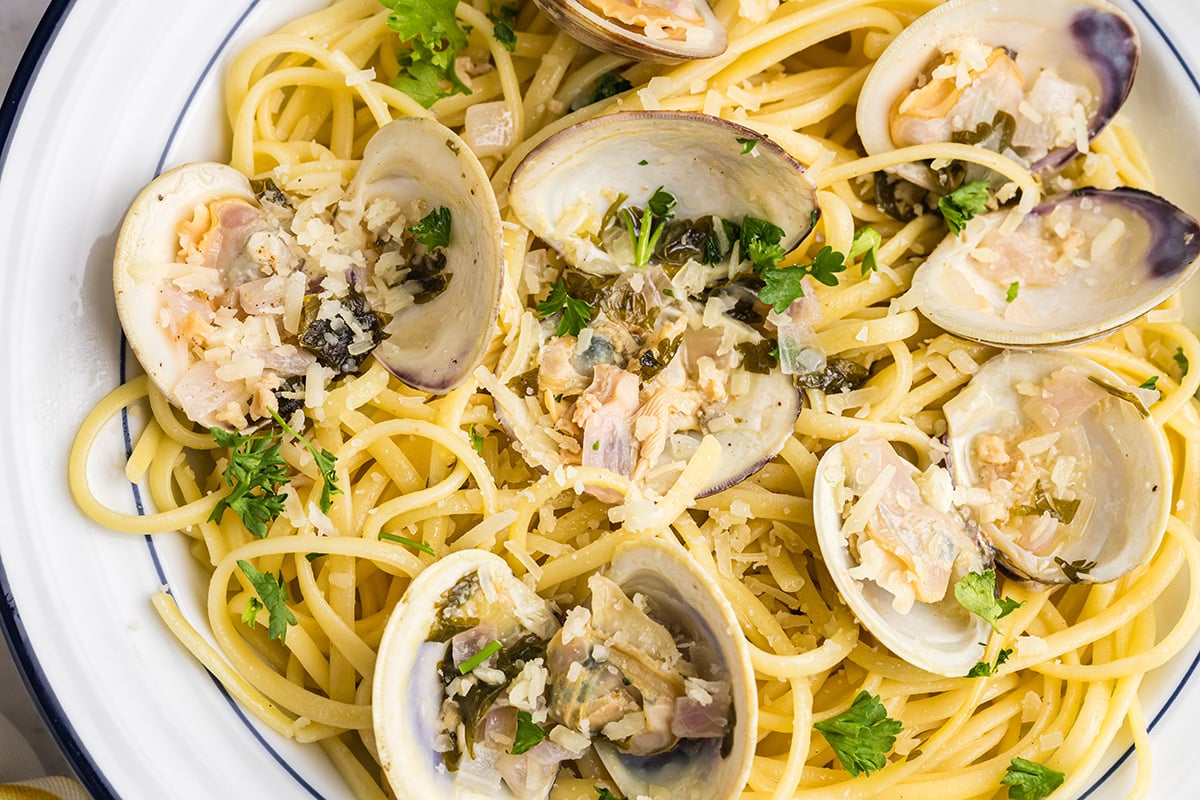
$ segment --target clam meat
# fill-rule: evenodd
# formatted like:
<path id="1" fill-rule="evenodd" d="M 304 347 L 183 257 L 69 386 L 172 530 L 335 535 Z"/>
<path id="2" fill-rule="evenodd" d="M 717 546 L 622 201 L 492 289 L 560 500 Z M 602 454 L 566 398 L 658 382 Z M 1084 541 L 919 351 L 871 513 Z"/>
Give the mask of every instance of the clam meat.
<path id="1" fill-rule="evenodd" d="M 554 607 L 528 589 L 498 556 L 480 551 L 464 551 L 440 560 L 415 579 L 396 609 L 384 635 L 373 685 L 375 734 L 383 767 L 398 798 L 546 798 L 559 781 L 609 785 L 624 795 L 705 800 L 728 797 L 745 783 L 752 760 L 757 699 L 747 646 L 729 605 L 710 579 L 679 546 L 645 538 L 619 547 L 607 572 L 589 577 L 587 602 L 568 608 L 560 623 Z"/>
<path id="2" fill-rule="evenodd" d="M 541 326 L 538 343 L 514 379 L 505 384 L 481 375 L 501 416 L 527 461 L 550 472 L 562 464 L 604 467 L 658 493 L 669 487 L 705 435 L 720 441 L 724 454 L 700 494 L 716 492 L 755 472 L 785 444 L 799 410 L 800 394 L 773 352 L 777 326 L 791 323 L 758 299 L 763 263 L 776 264 L 811 231 L 818 215 L 814 188 L 800 165 L 771 141 L 746 128 L 697 113 L 630 112 L 600 118 L 564 130 L 530 153 L 516 170 L 508 194 L 518 220 L 556 252 L 544 259 L 541 283 L 532 297 Z M 594 493 L 610 502 L 620 498 L 614 491 L 597 489 Z"/>
<path id="3" fill-rule="evenodd" d="M 900 456 L 888 441 L 867 430 L 831 447 L 819 461 L 813 499 L 815 525 L 822 557 L 842 597 L 865 628 L 897 656 L 918 667 L 942 676 L 963 677 L 982 659 L 990 629 L 986 620 L 967 611 L 954 596 L 954 584 L 970 573 L 981 573 L 992 565 L 991 551 L 961 510 L 954 505 L 950 476 L 944 468 L 933 466 L 923 472 Z"/>
<path id="4" fill-rule="evenodd" d="M 135 200 L 122 225 L 114 260 L 114 287 L 118 312 L 130 345 L 150 377 L 187 417 L 203 426 L 238 430 L 257 424 L 275 412 L 287 417 L 305 405 L 316 407 L 332 379 L 359 372 L 371 354 L 410 386 L 432 392 L 445 392 L 462 382 L 482 358 L 497 312 L 503 271 L 499 211 L 486 175 L 462 140 L 436 121 L 405 118 L 386 125 L 368 142 L 362 163 L 348 188 L 335 180 L 316 184 L 289 178 L 286 166 L 252 181 L 225 164 L 189 163 L 158 176 Z"/>
<path id="5" fill-rule="evenodd" d="M 1161 541 L 1169 514 L 1172 476 L 1166 439 L 1145 408 L 1155 391 L 1130 386 L 1115 373 L 1087 359 L 1062 351 L 1030 351 L 1006 351 L 983 365 L 962 392 L 945 404 L 951 464 L 957 489 L 995 552 L 998 565 L 1014 576 L 1046 584 L 1108 582 L 1149 561 Z"/>
<path id="6" fill-rule="evenodd" d="M 673 62 L 717 56 L 726 51 L 727 37 L 725 30 L 705 0 L 549 0 L 534 0 L 541 11 L 573 37 L 594 49 L 640 61 Z"/>
<path id="7" fill-rule="evenodd" d="M 914 274 L 912 296 L 921 312 L 938 326 L 965 338 L 1001 346 L 1028 347 L 1076 343 L 1103 336 L 1144 314 L 1179 289 L 1200 267 L 1200 222 L 1157 195 L 1127 187 L 1110 190 L 1085 188 L 1043 202 L 1025 216 L 1018 211 L 1001 210 L 974 217 L 960 236 L 948 235 Z"/>
<path id="8" fill-rule="evenodd" d="M 862 89 L 857 108 L 857 124 L 862 143 L 870 155 L 912 145 L 947 142 L 977 144 L 1007 155 L 1038 173 L 1057 170 L 1078 152 L 1086 152 L 1090 141 L 1108 124 L 1128 97 L 1140 55 L 1139 35 L 1127 15 L 1104 0 L 952 0 L 926 13 L 896 37 L 877 61 Z M 896 170 L 905 177 L 932 189 L 938 188 L 930 170 Z"/>

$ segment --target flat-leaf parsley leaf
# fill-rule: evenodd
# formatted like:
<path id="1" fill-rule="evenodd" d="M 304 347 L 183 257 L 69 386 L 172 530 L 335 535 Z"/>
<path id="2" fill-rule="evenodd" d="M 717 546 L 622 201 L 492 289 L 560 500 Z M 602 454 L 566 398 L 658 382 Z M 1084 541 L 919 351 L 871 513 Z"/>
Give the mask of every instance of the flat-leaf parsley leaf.
<path id="1" fill-rule="evenodd" d="M 415 238 L 429 250 L 433 250 L 439 247 L 448 247 L 450 240 L 452 220 L 449 208 L 443 206 L 435 209 L 430 212 L 418 223 L 408 228 Z"/>
<path id="2" fill-rule="evenodd" d="M 245 436 L 236 432 L 231 433 L 215 427 L 209 430 L 219 445 L 230 448 L 229 461 L 222 475 L 226 483 L 233 491 L 217 503 L 208 520 L 220 523 L 226 509 L 231 510 L 238 515 L 249 532 L 257 538 L 265 538 L 267 531 L 267 525 L 282 513 L 285 498 L 277 490 L 290 481 L 286 462 L 281 458 L 281 439 L 274 435 L 259 435 Z"/>
<path id="3" fill-rule="evenodd" d="M 843 767 L 853 776 L 881 769 L 886 765 L 886 754 L 890 751 L 903 727 L 899 721 L 889 717 L 878 696 L 874 696 L 865 691 L 861 691 L 847 710 L 834 717 L 814 724 L 829 743 Z"/>
<path id="4" fill-rule="evenodd" d="M 297 624 L 297 619 L 286 604 L 287 598 L 286 586 L 281 571 L 277 576 L 261 572 L 246 560 L 238 560 L 236 564 L 252 585 L 261 603 L 260 607 L 266 609 L 269 614 L 268 633 L 271 640 L 277 639 L 282 643 L 285 639 L 288 626 Z M 249 623 L 253 623 L 255 617 L 249 617 Z M 247 620 L 248 614 L 243 614 L 243 621 Z"/>
<path id="5" fill-rule="evenodd" d="M 989 199 L 989 184 L 985 181 L 972 181 L 940 199 L 939 208 L 951 232 L 956 235 L 964 229 L 968 221 L 985 210 Z"/>
<path id="6" fill-rule="evenodd" d="M 592 317 L 593 307 L 584 300 L 572 297 L 568 294 L 564 281 L 560 278 L 552 286 L 548 297 L 537 304 L 537 314 L 539 319 L 544 319 L 558 312 L 562 312 L 556 331 L 558 336 L 577 335 L 590 321 Z"/>
<path id="7" fill-rule="evenodd" d="M 409 53 L 400 55 L 401 70 L 392 85 L 427 108 L 442 97 L 458 93 L 471 94 L 470 90 L 458 77 L 455 70 L 455 61 L 459 52 L 467 43 L 467 35 L 456 19 L 457 0 L 380 0 L 381 4 L 393 12 L 388 15 L 387 24 L 410 49 Z"/>
<path id="8" fill-rule="evenodd" d="M 1009 786 L 1008 795 L 1011 800 L 1042 800 L 1064 783 L 1065 774 L 1049 768 L 1037 762 L 1020 758 L 1013 758 L 1000 783 Z"/>
<path id="9" fill-rule="evenodd" d="M 547 731 L 533 721 L 531 713 L 527 711 L 522 710 L 517 712 L 517 727 L 514 742 L 509 754 L 520 755 L 526 752 L 547 738 Z"/>
<path id="10" fill-rule="evenodd" d="M 988 568 L 981 573 L 972 572 L 967 574 L 955 584 L 954 593 L 957 600 L 964 608 L 988 621 L 992 628 L 998 632 L 997 620 L 1006 616 L 1023 605 L 1024 601 L 1019 602 L 1007 597 L 996 598 L 996 572 Z"/>

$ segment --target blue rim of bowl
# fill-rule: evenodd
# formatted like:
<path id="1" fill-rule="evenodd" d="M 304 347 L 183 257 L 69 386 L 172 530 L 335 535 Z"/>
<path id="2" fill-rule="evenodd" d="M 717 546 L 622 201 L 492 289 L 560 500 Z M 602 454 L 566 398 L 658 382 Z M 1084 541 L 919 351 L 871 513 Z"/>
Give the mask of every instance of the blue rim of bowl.
<path id="1" fill-rule="evenodd" d="M 3 564 L 0 558 L 0 626 L 27 688 L 64 755 L 94 800 L 121 800 L 99 769 L 55 694 L 26 634 Z M 25 98 L 34 85 L 39 67 L 75 0 L 50 0 L 17 67 L 0 109 L 0 172 L 6 160 L 11 137 L 19 122 Z M 156 169 L 160 172 L 197 93 L 224 52 L 225 48 L 251 12 L 263 0 L 250 0 L 243 12 L 218 45 L 189 94 L 165 144 Z M 285 771 L 311 796 L 319 799 L 324 797 L 297 772 L 257 729 L 247 715 L 210 672 L 210 677 L 226 701 L 248 731 Z M 1130 0 L 1150 25 L 1189 79 L 1196 93 L 1200 96 L 1200 81 L 1169 36 L 1140 0 Z M 1197 653 L 1146 728 L 1151 732 L 1172 707 L 1200 664 L 1200 653 Z M 1077 799 L 1085 800 L 1101 788 L 1126 762 L 1135 751 L 1131 744 Z M 167 585 L 166 575 L 152 536 L 143 537 L 159 578 Z M 122 381 L 126 373 L 128 351 L 122 334 L 119 357 Z M 122 430 L 127 452 L 132 445 L 127 415 L 122 412 Z M 144 512 L 138 485 L 130 484 L 139 515 Z"/>

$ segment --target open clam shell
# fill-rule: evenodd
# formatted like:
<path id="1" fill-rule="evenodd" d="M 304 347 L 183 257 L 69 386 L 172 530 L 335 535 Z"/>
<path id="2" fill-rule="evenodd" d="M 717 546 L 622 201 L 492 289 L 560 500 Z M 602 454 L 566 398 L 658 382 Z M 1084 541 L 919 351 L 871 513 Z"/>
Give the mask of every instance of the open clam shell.
<path id="1" fill-rule="evenodd" d="M 597 242 L 607 212 L 622 194 L 630 204 L 642 207 L 660 186 L 675 196 L 675 217 L 697 219 L 714 216 L 739 224 L 746 215 L 770 221 L 784 230 L 783 250 L 792 251 L 811 231 L 818 217 L 815 188 L 801 164 L 774 142 L 747 128 L 716 117 L 690 112 L 643 111 L 618 113 L 579 123 L 551 137 L 528 154 L 515 171 L 509 189 L 509 205 L 522 223 L 561 254 L 575 268 L 597 275 L 617 274 L 623 268 Z M 754 143 L 748 153 L 746 142 Z"/>
<path id="2" fill-rule="evenodd" d="M 965 136 L 973 139 L 980 125 L 997 127 L 997 113 L 1006 113 L 1013 121 L 1009 152 L 1035 171 L 1056 170 L 1076 153 L 1081 139 L 1091 140 L 1108 124 L 1129 95 L 1141 48 L 1136 30 L 1126 15 L 1104 0 L 951 0 L 920 17 L 893 41 L 874 65 L 861 93 L 857 107 L 857 127 L 868 154 L 884 153 L 909 144 L 952 141 L 952 137 Z M 919 177 L 902 171 L 904 177 L 924 183 Z M 998 137 L 990 149 L 1002 149 Z M 947 66 L 942 61 L 949 55 L 953 61 Z"/>
<path id="3" fill-rule="evenodd" d="M 1170 509 L 1171 473 L 1168 446 L 1161 430 L 1149 417 L 1134 391 L 1118 375 L 1091 361 L 1067 352 L 1047 351 L 1007 351 L 984 364 L 963 391 L 944 405 L 955 484 L 966 493 L 982 532 L 994 548 L 998 563 L 1012 574 L 1046 584 L 1112 582 L 1150 559 L 1162 539 Z"/>
<path id="4" fill-rule="evenodd" d="M 625 593 L 622 602 L 642 604 L 649 618 L 663 627 L 654 632 L 637 627 L 605 639 L 606 656 L 587 637 L 587 608 L 568 612 L 567 626 L 575 625 L 571 646 L 586 642 L 586 659 L 563 676 L 551 669 L 545 691 L 552 711 L 586 693 L 589 675 L 619 662 L 616 652 L 629 647 L 653 649 L 638 635 L 667 636 L 669 649 L 680 642 L 692 674 L 728 685 L 730 708 L 720 710 L 730 726 L 723 737 L 681 738 L 673 748 L 645 757 L 630 756 L 608 743 L 599 730 L 590 732 L 594 748 L 623 795 L 650 794 L 650 785 L 672 797 L 712 800 L 734 796 L 746 782 L 752 762 L 757 709 L 756 689 L 747 645 L 730 605 L 710 578 L 681 547 L 652 538 L 625 543 L 615 554 L 607 579 Z M 533 635 L 542 640 L 565 641 L 565 632 L 549 614 L 549 607 L 514 577 L 503 560 L 491 553 L 465 550 L 439 560 L 415 578 L 391 617 L 380 646 L 373 686 L 374 727 L 381 765 L 399 799 L 422 800 L 438 797 L 486 797 L 495 799 L 545 797 L 552 791 L 558 762 L 554 760 L 545 785 L 513 789 L 503 775 L 505 754 L 492 752 L 476 738 L 474 758 L 463 755 L 457 769 L 448 769 L 434 743 L 446 740 L 442 726 L 446 690 L 438 671 L 453 645 L 430 640 L 448 618 L 467 615 L 485 623 L 496 623 L 499 639 Z M 564 738 L 554 718 L 542 724 L 551 734 L 540 746 L 561 747 L 558 742 L 583 741 L 578 757 L 589 749 L 588 738 L 577 731 Z M 630 672 L 623 683 L 618 672 L 616 685 L 642 686 L 640 673 Z M 514 608 L 524 618 L 519 626 L 511 623 Z M 608 613 L 621 625 L 622 613 Z"/>
<path id="5" fill-rule="evenodd" d="M 463 382 L 484 357 L 497 316 L 504 269 L 502 233 L 499 209 L 486 173 L 468 146 L 454 132 L 430 118 L 397 119 L 380 129 L 369 141 L 360 167 L 347 191 L 347 199 L 362 208 L 374 198 L 385 198 L 403 208 L 416 207 L 419 216 L 439 207 L 449 208 L 452 222 L 444 272 L 451 277 L 444 291 L 428 302 L 412 305 L 395 314 L 385 329 L 386 337 L 374 354 L 398 378 L 413 387 L 433 393 L 446 393 Z"/>
<path id="6" fill-rule="evenodd" d="M 548 17 L 574 37 L 595 49 L 640 61 L 672 62 L 717 56 L 726 50 L 727 43 L 726 32 L 705 0 L 685 0 L 672 4 L 652 4 L 630 3 L 619 0 L 535 0 L 538 6 Z"/>
<path id="7" fill-rule="evenodd" d="M 815 526 L 822 557 L 843 599 L 864 627 L 897 656 L 926 671 L 949 677 L 964 677 L 983 657 L 990 629 L 986 620 L 967 611 L 954 596 L 954 583 L 969 572 L 979 572 L 991 565 L 990 550 L 946 496 L 942 508 L 936 508 L 925 499 L 916 481 L 921 474 L 917 467 L 899 457 L 886 441 L 861 433 L 828 449 L 818 464 L 813 500 Z M 935 591 L 921 600 L 921 585 L 928 583 Z M 859 506 L 875 502 L 874 510 Z"/>
<path id="8" fill-rule="evenodd" d="M 114 258 L 113 282 L 117 312 L 131 349 L 151 379 L 174 405 L 182 407 L 175 388 L 195 362 L 186 337 L 174 334 L 162 324 L 172 297 L 182 293 L 172 290 L 170 274 L 180 248 L 179 226 L 192 218 L 198 206 L 208 207 L 221 202 L 233 201 L 255 208 L 258 202 L 247 178 L 232 167 L 215 163 L 194 163 L 175 168 L 160 175 L 138 195 L 127 214 L 119 235 Z M 194 421 L 209 427 L 222 425 L 210 411 Z"/>
<path id="9" fill-rule="evenodd" d="M 1013 230 L 1006 209 L 975 217 L 961 236 L 948 235 L 915 273 L 912 292 L 922 313 L 937 325 L 964 338 L 1009 347 L 1061 346 L 1097 338 L 1135 320 L 1179 289 L 1200 268 L 1200 222 L 1157 195 L 1125 187 L 1109 191 L 1086 188 L 1045 201 L 1027 214 Z"/>

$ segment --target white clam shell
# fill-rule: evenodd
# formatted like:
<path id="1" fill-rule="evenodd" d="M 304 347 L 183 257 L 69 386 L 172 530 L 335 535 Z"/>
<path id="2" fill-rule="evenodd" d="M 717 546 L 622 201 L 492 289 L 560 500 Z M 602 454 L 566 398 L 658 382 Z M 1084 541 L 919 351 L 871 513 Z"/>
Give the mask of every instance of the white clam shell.
<path id="1" fill-rule="evenodd" d="M 1107 191 L 1088 188 L 1047 200 L 1027 214 L 1016 231 L 1003 232 L 1011 211 L 1002 210 L 975 217 L 961 235 L 948 235 L 913 275 L 912 294 L 921 312 L 936 325 L 965 338 L 1006 347 L 1060 346 L 1095 339 L 1135 320 L 1174 293 L 1200 268 L 1200 223 L 1162 198 L 1140 190 L 1125 188 Z M 1056 214 L 1065 212 L 1073 234 L 1081 237 L 1080 265 L 1070 265 L 1053 281 L 1019 286 L 1013 301 L 1008 298 L 1009 278 L 997 282 L 987 273 L 986 253 L 1010 251 L 1018 269 L 1053 274 L 1052 260 L 1043 257 L 1047 243 L 1056 248 L 1063 239 L 1054 230 Z M 1109 226 L 1117 223 L 1121 226 L 1118 237 Z M 1111 241 L 1103 246 L 1094 244 L 1105 237 Z"/>
<path id="2" fill-rule="evenodd" d="M 617 113 L 580 123 L 552 136 L 528 154 L 515 171 L 509 188 L 509 204 L 519 220 L 578 269 L 598 275 L 617 274 L 621 267 L 586 234 L 596 232 L 605 213 L 622 193 L 630 204 L 642 207 L 659 186 L 676 196 L 675 217 L 696 219 L 713 215 L 739 223 L 747 215 L 774 223 L 784 230 L 783 248 L 790 252 L 813 229 L 818 213 L 814 187 L 801 164 L 775 143 L 748 128 L 714 117 L 698 113 L 641 111 Z M 755 140 L 754 150 L 743 155 L 741 139 Z"/>
<path id="3" fill-rule="evenodd" d="M 828 449 L 819 462 L 813 497 L 814 521 L 822 557 L 842 597 L 862 625 L 894 654 L 911 664 L 932 673 L 949 677 L 964 677 L 983 657 L 991 628 L 983 618 L 966 611 L 954 596 L 952 584 L 943 600 L 936 603 L 915 602 L 906 614 L 893 608 L 893 595 L 872 580 L 853 577 L 849 571 L 859 564 L 850 551 L 843 530 L 843 519 L 838 486 L 845 481 L 846 461 L 840 442 Z M 916 476 L 920 471 L 910 463 L 911 473 Z"/>
<path id="4" fill-rule="evenodd" d="M 1059 537 L 1051 551 L 1040 556 L 1024 548 L 993 522 L 981 521 L 981 531 L 995 549 L 998 562 L 1016 574 L 1044 583 L 1071 582 L 1058 560 L 1068 563 L 1090 562 L 1096 566 L 1078 575 L 1078 581 L 1099 583 L 1115 580 L 1150 559 L 1161 541 L 1170 511 L 1171 471 L 1168 446 L 1160 428 L 1125 401 L 1114 399 L 1092 407 L 1073 424 L 1084 436 L 1095 467 L 1085 476 L 1087 494 L 1096 503 L 1083 518 L 1076 520 L 1068 537 Z M 1031 352 L 1007 351 L 984 364 L 963 391 L 944 405 L 955 485 L 968 490 L 983 487 L 975 451 L 977 436 L 990 433 L 1017 433 L 1030 419 L 1023 407 L 1031 389 L 1061 369 L 1068 369 L 1121 390 L 1128 385 L 1111 371 L 1077 355 L 1059 351 L 1040 350 Z"/>
<path id="5" fill-rule="evenodd" d="M 120 231 L 114 257 L 113 284 L 118 315 L 131 348 L 150 378 L 173 404 L 179 406 L 174 389 L 193 361 L 185 338 L 172 337 L 162 324 L 160 317 L 166 307 L 164 289 L 168 270 L 176 262 L 179 249 L 178 229 L 181 222 L 192 219 L 195 209 L 222 199 L 238 199 L 257 205 L 257 200 L 246 177 L 232 167 L 215 163 L 192 163 L 164 172 L 146 186 L 133 202 Z M 214 418 L 196 420 L 209 427 L 222 425 Z"/>
<path id="6" fill-rule="evenodd" d="M 594 49 L 640 61 L 672 62 L 717 56 L 724 52 L 727 46 L 727 33 L 705 0 L 691 0 L 702 22 L 683 39 L 649 36 L 643 29 L 621 23 L 604 15 L 591 5 L 580 0 L 535 0 L 538 6 L 548 17 L 574 37 Z"/>
<path id="7" fill-rule="evenodd" d="M 398 118 L 380 129 L 367 145 L 362 164 L 347 191 L 348 200 L 361 206 L 378 196 L 393 199 L 401 209 L 417 204 L 427 212 L 439 207 L 450 208 L 452 223 L 446 270 L 452 276 L 445 290 L 428 303 L 410 306 L 397 313 L 385 329 L 388 336 L 377 348 L 374 355 L 397 377 L 412 387 L 433 393 L 445 393 L 460 385 L 481 361 L 489 343 L 498 312 L 504 268 L 502 230 L 498 206 L 485 171 L 467 145 L 452 131 L 430 118 Z"/>
<path id="8" fill-rule="evenodd" d="M 1107 125 L 1128 96 L 1139 59 L 1140 45 L 1135 27 L 1123 12 L 1103 0 L 952 0 L 929 11 L 898 35 L 880 56 L 864 84 L 857 107 L 856 120 L 863 146 L 870 155 L 896 150 L 890 129 L 890 117 L 900 97 L 915 87 L 918 77 L 940 53 L 939 47 L 957 37 L 973 37 L 989 47 L 1010 49 L 1025 79 L 1026 93 L 1044 69 L 1052 69 L 1064 80 L 1086 88 L 1095 102 L 1086 126 L 1089 140 Z M 1072 145 L 1057 148 L 1031 166 L 1036 170 L 1058 168 L 1077 151 Z M 918 179 L 911 171 L 900 170 L 905 177 Z"/>
<path id="9" fill-rule="evenodd" d="M 679 751 L 646 758 L 632 758 L 608 748 L 597 748 L 624 793 L 632 798 L 648 784 L 669 788 L 672 797 L 712 800 L 730 797 L 744 785 L 752 765 L 758 704 L 749 648 L 730 605 L 713 580 L 680 546 L 647 537 L 618 547 L 608 575 L 630 595 L 637 591 L 646 596 L 651 616 L 671 620 L 670 627 L 704 643 L 702 650 L 718 661 L 731 683 L 736 719 L 729 755 L 720 756 L 721 740 L 690 742 Z M 373 685 L 374 730 L 382 767 L 398 797 L 404 800 L 457 797 L 480 798 L 485 796 L 456 783 L 456 773 L 445 771 L 441 755 L 431 749 L 440 716 L 442 688 L 435 671 L 447 645 L 426 642 L 444 594 L 462 578 L 478 570 L 515 591 L 527 590 L 501 558 L 489 552 L 469 550 L 445 556 L 416 577 L 391 617 L 382 639 Z M 502 785 L 499 793 L 485 795 L 492 800 L 507 800 L 514 796 Z"/>

